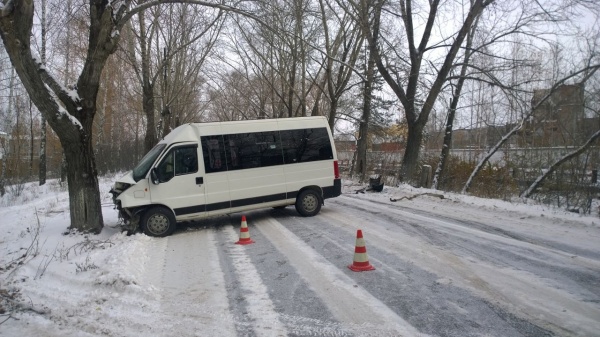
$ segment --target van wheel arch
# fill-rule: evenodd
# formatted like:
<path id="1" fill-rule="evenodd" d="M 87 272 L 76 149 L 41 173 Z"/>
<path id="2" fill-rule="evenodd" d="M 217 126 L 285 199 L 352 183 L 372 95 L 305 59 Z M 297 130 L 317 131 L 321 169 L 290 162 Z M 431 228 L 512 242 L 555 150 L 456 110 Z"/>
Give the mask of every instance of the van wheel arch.
<path id="1" fill-rule="evenodd" d="M 304 188 L 300 190 L 296 199 L 295 207 L 298 213 L 305 217 L 309 217 L 318 214 L 324 201 L 323 200 L 323 193 L 321 188 L 317 186 L 310 186 Z"/>

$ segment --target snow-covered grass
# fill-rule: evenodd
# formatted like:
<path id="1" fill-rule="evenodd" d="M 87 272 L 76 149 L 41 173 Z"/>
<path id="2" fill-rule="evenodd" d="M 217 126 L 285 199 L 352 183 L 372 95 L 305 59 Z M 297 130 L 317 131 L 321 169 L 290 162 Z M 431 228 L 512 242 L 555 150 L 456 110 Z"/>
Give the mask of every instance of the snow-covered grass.
<path id="1" fill-rule="evenodd" d="M 385 186 L 381 193 L 370 194 L 369 198 L 384 199 L 392 198 L 397 199 L 403 196 L 412 196 L 425 193 L 436 194 L 451 198 L 462 203 L 472 205 L 479 208 L 490 208 L 512 212 L 516 211 L 522 213 L 535 216 L 544 215 L 548 216 L 551 215 L 556 218 L 567 219 L 571 219 L 576 218 L 580 221 L 592 225 L 600 225 L 600 196 L 592 200 L 591 214 L 579 216 L 581 215 L 563 209 L 546 205 L 532 199 L 526 198 L 514 197 L 509 200 L 503 200 L 477 197 L 469 195 L 441 191 L 423 188 L 418 188 L 405 184 L 403 184 L 398 187 L 393 187 Z M 343 187 L 345 193 L 351 193 L 362 189 L 365 185 L 360 185 L 356 181 L 348 180 L 344 180 Z"/>
<path id="2" fill-rule="evenodd" d="M 136 322 L 153 319 L 152 313 L 156 311 L 156 293 L 153 288 L 142 284 L 139 255 L 144 253 L 142 246 L 155 239 L 139 234 L 127 236 L 119 230 L 117 213 L 113 208 L 109 192 L 114 176 L 99 178 L 105 227 L 99 235 L 88 235 L 67 232 L 69 221 L 68 194 L 65 186 L 53 180 L 42 186 L 32 183 L 24 184 L 19 194 L 19 189 L 8 189 L 8 193 L 0 199 L 0 227 L 3 234 L 0 238 L 0 336 L 16 336 L 33 335 L 56 336 L 137 335 L 144 333 Z M 575 220 L 585 226 L 598 226 L 600 222 L 597 211 L 598 200 L 595 205 L 596 213 L 591 216 L 584 216 L 532 203 L 528 200 L 502 201 L 414 188 L 404 185 L 399 187 L 385 187 L 383 192 L 368 194 L 365 198 L 385 200 L 424 193 L 435 193 L 478 210 L 492 209 L 533 215 Z M 345 181 L 343 193 L 352 193 L 362 187 L 351 181 Z M 114 304 L 113 298 L 119 298 L 118 305 Z"/>

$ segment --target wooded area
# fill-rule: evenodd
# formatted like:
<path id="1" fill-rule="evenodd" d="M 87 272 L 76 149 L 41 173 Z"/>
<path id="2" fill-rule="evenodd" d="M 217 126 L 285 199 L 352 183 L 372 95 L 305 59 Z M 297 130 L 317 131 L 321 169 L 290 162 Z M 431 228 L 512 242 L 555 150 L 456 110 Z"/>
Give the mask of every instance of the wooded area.
<path id="1" fill-rule="evenodd" d="M 432 188 L 503 198 L 521 195 L 585 212 L 596 192 L 599 158 L 600 102 L 600 4 L 590 0 L 466 0 L 462 1 L 422 0 L 285 0 L 244 2 L 181 0 L 4 0 L 0 5 L 0 91 L 0 192 L 18 188 L 26 181 L 60 178 L 68 181 L 72 229 L 99 233 L 103 225 L 97 175 L 130 169 L 163 136 L 181 123 L 326 115 L 342 154 L 348 152 L 348 174 L 365 182 L 369 175 L 382 175 L 388 183 L 418 184 L 422 165 L 433 167 Z M 544 149 L 552 153 L 543 158 L 527 155 L 531 149 Z M 472 157 L 461 156 L 457 150 L 470 151 Z"/>

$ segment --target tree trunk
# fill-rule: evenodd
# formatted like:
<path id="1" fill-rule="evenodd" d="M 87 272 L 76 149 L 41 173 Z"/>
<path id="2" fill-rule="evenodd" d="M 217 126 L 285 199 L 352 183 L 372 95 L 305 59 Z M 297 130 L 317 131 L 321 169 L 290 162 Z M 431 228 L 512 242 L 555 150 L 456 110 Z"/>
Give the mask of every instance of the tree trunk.
<path id="1" fill-rule="evenodd" d="M 437 190 L 440 186 L 446 170 L 451 148 L 452 143 L 453 127 L 453 123 L 455 118 L 456 112 L 456 108 L 455 101 L 458 102 L 458 97 L 454 95 L 449 109 L 446 123 L 445 130 L 444 138 L 442 148 L 439 159 L 438 165 L 435 172 L 432 185 L 432 188 Z"/>
<path id="2" fill-rule="evenodd" d="M 40 187 L 46 183 L 46 172 L 47 164 L 46 155 L 47 133 L 46 119 L 42 115 L 41 120 L 41 132 L 39 160 L 39 173 L 38 177 Z"/>
<path id="3" fill-rule="evenodd" d="M 93 152 L 91 137 L 83 137 L 77 142 L 67 142 L 61 141 L 64 151 L 65 158 L 67 163 L 67 175 L 70 211 L 70 218 L 71 224 L 68 229 L 74 229 L 85 232 L 99 233 L 102 229 L 103 219 L 96 167 Z"/>
<path id="4" fill-rule="evenodd" d="M 157 143 L 157 138 L 155 116 L 154 107 L 155 109 L 154 100 L 154 94 L 153 87 L 149 85 L 144 85 L 143 90 L 143 110 L 146 117 L 146 122 L 147 126 L 146 133 L 144 140 L 144 153 L 146 153 L 152 149 Z"/>
<path id="5" fill-rule="evenodd" d="M 46 120 L 43 114 L 41 114 L 41 125 L 40 147 L 38 169 L 38 178 L 40 187 L 46 183 L 46 153 L 47 131 Z M 46 53 L 47 37 L 46 4 L 46 0 L 42 0 L 41 30 L 42 46 L 41 56 L 43 65 L 47 64 L 46 63 Z"/>
<path id="6" fill-rule="evenodd" d="M 3 146 L 3 153 L 2 162 L 0 170 L 0 197 L 4 196 L 6 192 L 6 180 L 7 160 L 8 144 L 4 143 Z"/>
<path id="7" fill-rule="evenodd" d="M 330 99 L 330 106 L 328 120 L 329 126 L 333 135 L 334 132 L 334 127 L 337 114 L 338 103 L 338 99 L 335 97 Z"/>
<path id="8" fill-rule="evenodd" d="M 362 183 L 365 179 L 368 164 L 367 159 L 367 153 L 369 134 L 369 130 L 370 118 L 371 118 L 373 83 L 375 76 L 375 64 L 373 56 L 370 52 L 367 62 L 366 75 L 363 92 L 363 111 L 359 129 L 359 138 L 357 144 L 357 152 L 356 173 Z"/>
<path id="9" fill-rule="evenodd" d="M 417 165 L 420 152 L 420 148 L 422 143 L 424 124 L 420 123 L 408 123 L 408 127 L 406 147 L 401 166 L 401 170 L 399 176 L 399 182 L 408 181 L 412 181 L 410 177 L 417 177 Z"/>
<path id="10" fill-rule="evenodd" d="M 33 105 L 31 101 L 29 101 L 30 128 L 30 143 L 29 156 L 30 154 L 29 163 L 29 178 L 33 177 L 33 171 L 34 149 L 34 141 L 33 120 Z"/>
<path id="11" fill-rule="evenodd" d="M 0 196 L 4 196 L 6 192 L 7 173 L 8 165 L 8 158 L 7 156 L 10 150 L 10 145 L 8 137 L 3 144 L 3 152 L 2 165 L 0 177 Z M 6 110 L 7 116 L 11 116 L 12 112 L 13 97 L 15 81 L 15 72 L 14 67 L 11 69 L 9 85 L 9 95 Z"/>
<path id="12" fill-rule="evenodd" d="M 368 138 L 369 120 L 368 122 L 369 115 L 364 113 L 363 114 L 363 119 L 360 123 L 359 130 L 359 138 L 357 142 L 357 157 L 355 166 L 357 175 L 360 182 L 363 182 L 365 178 L 367 167 L 367 156 Z M 366 112 L 370 114 L 370 111 Z M 364 120 L 365 118 L 368 120 Z"/>

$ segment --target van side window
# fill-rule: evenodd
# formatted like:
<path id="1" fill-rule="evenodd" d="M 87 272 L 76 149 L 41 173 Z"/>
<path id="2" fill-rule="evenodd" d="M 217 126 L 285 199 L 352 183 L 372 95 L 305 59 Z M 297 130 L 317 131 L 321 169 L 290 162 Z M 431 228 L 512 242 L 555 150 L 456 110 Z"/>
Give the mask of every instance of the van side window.
<path id="1" fill-rule="evenodd" d="M 157 166 L 157 175 L 160 182 L 167 182 L 174 177 L 174 151 L 170 150 L 168 153 Z"/>
<path id="2" fill-rule="evenodd" d="M 206 173 L 221 172 L 227 170 L 227 165 L 225 157 L 225 150 L 223 136 L 219 135 L 220 136 L 202 136 L 201 139 L 204 163 Z"/>
<path id="3" fill-rule="evenodd" d="M 310 129 L 287 130 L 281 131 L 281 138 L 285 164 L 288 164 L 333 159 L 333 153 L 328 133 L 326 128 L 314 128 Z"/>
<path id="4" fill-rule="evenodd" d="M 195 173 L 198 171 L 198 164 L 197 147 L 179 147 L 175 149 L 175 175 L 181 175 Z"/>
<path id="5" fill-rule="evenodd" d="M 194 173 L 198 171 L 197 146 L 187 146 L 185 147 L 179 147 L 171 149 L 168 153 L 157 166 L 157 174 L 160 182 L 166 182 L 172 179 L 174 176 Z"/>
<path id="6" fill-rule="evenodd" d="M 228 163 L 228 170 L 235 170 L 252 168 L 265 167 L 283 164 L 283 155 L 278 131 L 270 131 L 268 132 L 258 132 L 226 135 L 225 138 L 227 159 Z"/>

